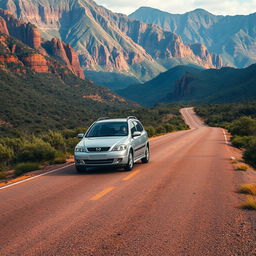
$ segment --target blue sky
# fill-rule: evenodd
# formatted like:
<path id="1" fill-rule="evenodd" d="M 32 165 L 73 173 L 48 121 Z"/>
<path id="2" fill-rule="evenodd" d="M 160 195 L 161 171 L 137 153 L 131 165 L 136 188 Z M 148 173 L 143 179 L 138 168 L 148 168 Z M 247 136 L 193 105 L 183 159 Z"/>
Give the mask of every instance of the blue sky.
<path id="1" fill-rule="evenodd" d="M 95 0 L 98 4 L 102 5 L 115 12 L 130 14 L 138 8 L 142 6 L 147 6 L 163 10 L 168 12 L 175 13 L 182 13 L 193 10 L 197 8 L 201 8 L 205 9 L 214 14 L 230 15 L 241 14 L 247 14 L 256 12 L 256 0 Z"/>

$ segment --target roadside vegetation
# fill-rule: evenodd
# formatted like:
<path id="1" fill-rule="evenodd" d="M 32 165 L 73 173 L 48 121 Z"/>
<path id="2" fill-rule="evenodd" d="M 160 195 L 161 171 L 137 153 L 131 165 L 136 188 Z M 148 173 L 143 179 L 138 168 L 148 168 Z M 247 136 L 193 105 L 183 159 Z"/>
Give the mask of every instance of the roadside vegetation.
<path id="1" fill-rule="evenodd" d="M 222 127 L 228 130 L 232 134 L 231 141 L 232 145 L 239 148 L 243 149 L 243 157 L 246 163 L 251 165 L 256 168 L 256 108 L 256 102 L 246 102 L 244 103 L 238 103 L 226 104 L 204 105 L 196 107 L 195 110 L 199 116 L 201 116 L 207 124 L 211 126 Z"/>
<path id="2" fill-rule="evenodd" d="M 16 128 L 16 132 L 6 137 L 1 134 L 0 141 L 0 179 L 8 178 L 11 174 L 6 170 L 14 169 L 10 176 L 18 176 L 27 172 L 40 169 L 43 165 L 65 163 L 67 157 L 73 153 L 75 145 L 79 142 L 78 133 L 84 133 L 92 122 L 87 122 L 83 127 L 79 127 L 72 129 L 64 129 L 41 130 L 40 132 L 31 130 L 29 135 L 27 130 L 19 129 Z M 150 137 L 162 134 L 179 130 L 183 130 L 188 128 L 184 122 L 179 112 L 180 106 L 178 105 L 169 104 L 167 105 L 160 105 L 154 108 L 137 108 L 129 110 L 123 110 L 108 112 L 104 113 L 104 116 L 115 117 L 125 117 L 130 115 L 134 115 L 142 121 Z M 95 116 L 94 120 L 98 118 L 100 116 Z M 73 122 L 71 125 L 76 126 Z"/>

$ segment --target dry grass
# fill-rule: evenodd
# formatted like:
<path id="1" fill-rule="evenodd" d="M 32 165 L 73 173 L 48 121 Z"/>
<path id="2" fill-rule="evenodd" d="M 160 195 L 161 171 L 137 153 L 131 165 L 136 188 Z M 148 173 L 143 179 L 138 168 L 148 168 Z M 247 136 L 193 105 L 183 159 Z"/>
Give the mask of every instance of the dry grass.
<path id="1" fill-rule="evenodd" d="M 236 170 L 241 171 L 247 171 L 248 169 L 249 168 L 245 165 L 241 165 L 243 164 L 236 166 Z"/>
<path id="2" fill-rule="evenodd" d="M 253 196 L 249 196 L 248 195 L 247 200 L 241 207 L 243 209 L 252 210 L 256 210 L 256 200 Z"/>
<path id="3" fill-rule="evenodd" d="M 242 184 L 239 189 L 239 193 L 254 195 L 256 195 L 256 184 Z"/>
<path id="4" fill-rule="evenodd" d="M 233 164 L 237 164 L 239 162 L 236 160 L 231 160 L 232 165 Z"/>

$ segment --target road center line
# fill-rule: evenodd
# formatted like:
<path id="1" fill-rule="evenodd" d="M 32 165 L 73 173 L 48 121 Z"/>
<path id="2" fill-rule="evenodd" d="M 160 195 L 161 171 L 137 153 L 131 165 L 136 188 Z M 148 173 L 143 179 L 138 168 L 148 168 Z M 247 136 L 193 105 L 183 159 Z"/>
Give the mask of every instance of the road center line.
<path id="1" fill-rule="evenodd" d="M 104 196 L 108 193 L 112 191 L 112 190 L 116 188 L 114 187 L 110 187 L 106 189 L 105 189 L 90 199 L 91 201 L 95 201 L 98 200 Z"/>
<path id="2" fill-rule="evenodd" d="M 139 173 L 141 170 L 137 170 L 135 171 L 124 178 L 121 180 L 126 181 L 130 179 Z"/>

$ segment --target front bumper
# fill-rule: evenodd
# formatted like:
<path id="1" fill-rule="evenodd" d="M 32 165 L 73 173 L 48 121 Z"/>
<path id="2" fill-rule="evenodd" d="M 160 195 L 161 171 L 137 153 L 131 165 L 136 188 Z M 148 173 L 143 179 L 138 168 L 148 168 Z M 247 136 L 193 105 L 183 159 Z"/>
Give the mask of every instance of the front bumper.
<path id="1" fill-rule="evenodd" d="M 123 166 L 127 164 L 128 162 L 128 152 L 127 150 L 125 151 L 112 151 L 96 153 L 79 152 L 75 152 L 74 157 L 76 166 L 92 167 L 105 166 Z"/>

